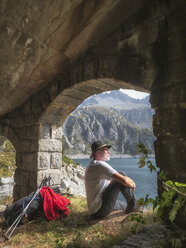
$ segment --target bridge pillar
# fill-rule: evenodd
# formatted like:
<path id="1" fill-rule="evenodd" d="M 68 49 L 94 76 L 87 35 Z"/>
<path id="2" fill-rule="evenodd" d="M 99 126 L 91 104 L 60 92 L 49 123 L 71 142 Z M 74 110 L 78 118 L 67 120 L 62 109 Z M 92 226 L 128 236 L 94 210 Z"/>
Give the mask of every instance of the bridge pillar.
<path id="1" fill-rule="evenodd" d="M 186 172 L 185 168 L 186 154 L 186 131 L 185 127 L 186 121 L 186 87 L 185 80 L 175 83 L 171 85 L 170 82 L 172 80 L 168 80 L 168 83 L 163 85 L 163 83 L 158 87 L 152 89 L 151 94 L 151 102 L 152 106 L 155 110 L 155 114 L 153 120 L 153 127 L 154 135 L 158 138 L 155 142 L 155 153 L 156 163 L 162 172 L 164 170 L 167 180 L 171 180 L 175 182 L 186 183 Z M 184 207 L 179 210 L 176 216 L 175 223 L 180 226 L 184 227 L 186 225 L 186 221 L 183 215 Z M 167 222 L 169 219 L 169 213 L 171 209 L 167 208 L 162 215 L 162 219 Z M 162 182 L 158 180 L 158 192 L 160 196 L 164 190 Z"/>
<path id="2" fill-rule="evenodd" d="M 11 141 L 14 146 L 16 150 L 16 165 L 17 167 L 15 172 L 14 179 L 15 185 L 13 194 L 14 200 L 16 200 L 27 195 L 36 189 L 40 184 L 45 175 L 48 176 L 50 175 L 53 180 L 54 185 L 60 185 L 61 183 L 62 150 L 62 127 L 57 128 L 56 126 L 48 124 L 23 125 L 23 122 L 21 121 L 22 117 L 17 118 L 17 121 L 9 115 L 4 119 L 0 121 L 0 135 L 7 137 Z"/>
<path id="3" fill-rule="evenodd" d="M 53 181 L 54 186 L 55 185 L 60 185 L 61 183 L 61 177 L 62 155 L 62 127 L 57 127 L 53 125 L 48 124 L 44 124 L 40 126 L 39 130 L 39 134 L 37 160 L 37 185 L 39 185 L 46 174 L 46 177 L 50 175 Z"/>
<path id="4" fill-rule="evenodd" d="M 48 124 L 43 125 L 33 126 L 26 129 L 22 128 L 21 135 L 21 153 L 17 154 L 16 163 L 18 166 L 15 173 L 14 199 L 18 199 L 28 194 L 36 189 L 40 184 L 45 175 L 48 176 L 50 175 L 55 185 L 61 185 L 61 171 L 60 169 L 62 165 L 62 142 L 61 140 L 62 136 L 62 132 L 61 127 L 57 128 Z"/>
<path id="5" fill-rule="evenodd" d="M 185 162 L 186 160 L 186 133 L 185 129 L 186 117 L 185 99 L 186 85 L 182 84 L 172 87 L 167 87 L 154 89 L 151 93 L 151 100 L 152 106 L 155 110 L 155 114 L 153 120 L 153 129 L 154 133 L 157 138 L 155 142 L 156 161 L 159 166 L 161 166 L 161 170 L 165 170 L 168 179 L 175 181 L 183 182 L 183 184 L 186 180 Z"/>

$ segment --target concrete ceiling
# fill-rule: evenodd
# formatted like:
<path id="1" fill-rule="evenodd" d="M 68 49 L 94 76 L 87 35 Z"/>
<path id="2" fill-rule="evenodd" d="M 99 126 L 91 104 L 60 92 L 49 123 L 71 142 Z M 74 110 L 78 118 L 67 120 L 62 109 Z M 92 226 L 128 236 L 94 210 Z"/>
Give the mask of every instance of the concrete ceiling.
<path id="1" fill-rule="evenodd" d="M 8 0 L 0 0 L 0 116 L 4 115 L 23 103 L 28 97 L 46 85 L 57 74 L 61 72 L 66 68 L 82 54 L 89 47 L 97 43 L 116 28 L 120 22 L 127 18 L 139 8 L 143 5 L 144 0 L 75 0 L 60 0 L 56 1 L 46 0 L 16 0 L 12 1 Z"/>

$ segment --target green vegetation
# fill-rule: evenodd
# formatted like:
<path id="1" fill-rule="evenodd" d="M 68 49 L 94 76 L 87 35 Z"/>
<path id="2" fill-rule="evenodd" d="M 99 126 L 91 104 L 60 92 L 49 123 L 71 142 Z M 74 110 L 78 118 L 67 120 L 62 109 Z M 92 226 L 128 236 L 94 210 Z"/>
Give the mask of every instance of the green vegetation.
<path id="1" fill-rule="evenodd" d="M 149 168 L 151 172 L 154 171 L 158 174 L 158 178 L 159 180 L 162 184 L 164 190 L 161 195 L 161 197 L 157 196 L 155 200 L 151 198 L 146 197 L 146 199 L 141 198 L 139 201 L 142 205 L 148 205 L 149 203 L 153 204 L 153 209 L 157 208 L 157 218 L 160 219 L 163 215 L 165 209 L 169 209 L 169 219 L 171 222 L 175 222 L 174 221 L 179 210 L 179 209 L 183 208 L 183 216 L 186 216 L 186 184 L 182 183 L 174 182 L 170 180 L 167 180 L 167 179 L 163 171 L 162 170 L 159 174 L 156 169 L 156 168 L 149 159 L 148 156 L 149 151 L 143 144 L 139 144 L 137 147 L 138 149 L 138 153 L 143 154 L 140 158 L 139 164 L 139 168 L 143 168 L 146 164 L 148 168 Z"/>
<path id="2" fill-rule="evenodd" d="M 104 247 L 108 248 L 118 244 L 118 245 L 122 243 L 122 241 L 132 235 L 132 232 L 130 230 L 133 223 L 129 220 L 128 216 L 124 215 L 120 212 L 117 218 L 104 218 L 100 220 L 92 220 L 88 212 L 87 208 L 86 199 L 83 197 L 74 197 L 67 197 L 71 201 L 71 205 L 69 206 L 70 212 L 68 217 L 61 220 L 51 221 L 47 221 L 43 215 L 38 217 L 22 226 L 19 226 L 14 234 L 9 241 L 4 242 L 0 240 L 0 247 L 15 248 L 32 248 L 30 247 L 39 248 L 51 247 L 54 248 L 85 248 L 99 248 Z M 151 224 L 153 220 L 154 213 L 150 210 L 143 214 L 147 224 Z M 140 224 L 137 231 L 141 230 L 144 225 Z"/>
<path id="3" fill-rule="evenodd" d="M 62 162 L 63 162 L 69 165 L 70 164 L 75 165 L 76 164 L 73 160 L 68 157 L 64 155 L 62 155 Z"/>
<path id="4" fill-rule="evenodd" d="M 68 144 L 64 135 L 62 137 L 62 147 L 63 147 L 62 152 L 63 156 L 66 152 L 66 150 L 67 152 L 70 148 Z"/>
<path id="5" fill-rule="evenodd" d="M 78 165 L 81 165 L 79 163 L 75 162 L 71 159 L 63 154 L 62 157 L 62 163 L 65 167 L 65 170 L 68 171 L 68 168 L 71 164 L 72 167 L 77 168 Z"/>
<path id="6" fill-rule="evenodd" d="M 16 159 L 15 161 L 16 152 L 14 147 L 10 141 L 8 140 L 6 140 L 3 145 L 2 148 L 2 150 L 4 151 L 0 152 L 0 178 L 3 177 L 9 177 L 13 176 L 14 173 L 16 168 Z"/>
<path id="7" fill-rule="evenodd" d="M 142 143 L 137 145 L 138 152 L 141 156 L 139 162 L 139 168 L 143 168 L 146 165 L 152 173 L 154 170 L 158 175 L 158 179 L 161 183 L 164 190 L 161 195 L 157 196 L 156 199 L 149 198 L 147 194 L 145 198 L 141 198 L 138 200 L 138 204 L 144 207 L 145 205 L 146 207 L 151 203 L 153 207 L 153 211 L 157 212 L 154 221 L 162 221 L 170 226 L 175 230 L 175 236 L 170 241 L 170 247 L 178 247 L 182 248 L 186 238 L 183 224 L 179 225 L 176 221 L 176 216 L 181 214 L 182 218 L 185 219 L 186 215 L 186 184 L 182 183 L 174 182 L 167 179 L 163 171 L 162 170 L 159 174 L 156 168 L 149 159 L 148 155 L 150 151 Z M 132 214 L 129 219 L 135 223 L 130 230 L 135 233 L 137 228 L 139 224 L 145 224 L 146 220 L 143 216 L 135 215 L 137 214 Z"/>
<path id="8" fill-rule="evenodd" d="M 10 205 L 11 205 L 13 201 L 13 198 L 10 196 L 5 196 L 7 197 L 2 197 L 0 200 L 0 205 L 5 205 L 3 206 Z"/>

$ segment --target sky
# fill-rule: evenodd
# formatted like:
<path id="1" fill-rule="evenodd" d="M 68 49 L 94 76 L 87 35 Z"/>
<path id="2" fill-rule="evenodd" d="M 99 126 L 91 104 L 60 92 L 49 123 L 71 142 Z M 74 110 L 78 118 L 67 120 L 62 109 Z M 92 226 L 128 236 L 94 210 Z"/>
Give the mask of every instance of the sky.
<path id="1" fill-rule="evenodd" d="M 120 91 L 124 93 L 133 98 L 138 99 L 144 99 L 147 95 L 148 97 L 149 93 L 143 92 L 132 90 L 128 90 L 120 89 Z"/>

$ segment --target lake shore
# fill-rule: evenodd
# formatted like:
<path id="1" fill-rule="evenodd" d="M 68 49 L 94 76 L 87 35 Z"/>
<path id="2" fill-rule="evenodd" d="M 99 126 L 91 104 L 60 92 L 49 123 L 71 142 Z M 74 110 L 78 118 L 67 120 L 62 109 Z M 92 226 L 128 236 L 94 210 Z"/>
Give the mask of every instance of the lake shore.
<path id="1" fill-rule="evenodd" d="M 109 157 L 114 158 L 128 158 L 126 159 L 133 158 L 139 158 L 140 156 L 141 155 L 137 155 L 123 154 L 124 155 L 118 154 L 111 154 L 111 156 Z M 85 154 L 81 154 L 79 153 L 77 154 L 71 155 L 67 154 L 66 156 L 67 156 L 72 159 L 86 159 L 90 158 L 90 156 Z M 154 158 L 153 154 L 151 157 L 149 154 L 149 158 Z"/>

